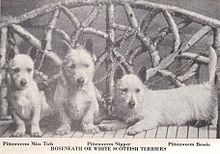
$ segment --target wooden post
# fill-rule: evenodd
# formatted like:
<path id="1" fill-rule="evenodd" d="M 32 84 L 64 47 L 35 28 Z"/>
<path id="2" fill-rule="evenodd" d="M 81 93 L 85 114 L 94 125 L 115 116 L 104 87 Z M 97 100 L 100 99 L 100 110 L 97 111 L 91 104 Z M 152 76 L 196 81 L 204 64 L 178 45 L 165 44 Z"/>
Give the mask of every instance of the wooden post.
<path id="1" fill-rule="evenodd" d="M 113 66 L 112 68 L 113 62 L 113 58 L 112 51 L 115 39 L 115 34 L 113 26 L 115 18 L 114 13 L 114 5 L 112 4 L 108 4 L 106 7 L 106 31 L 108 35 L 108 38 L 106 40 L 106 50 L 108 54 L 106 61 L 106 68 L 108 72 L 109 73 L 113 71 Z M 114 73 L 110 73 L 112 74 L 108 76 L 106 80 L 106 90 L 107 96 L 112 96 L 112 90 L 114 83 L 113 77 L 114 79 Z"/>
<path id="2" fill-rule="evenodd" d="M 2 8 L 1 3 L 2 3 L 1 0 L 0 1 L 0 22 L 1 24 L 2 15 L 2 11 L 1 6 Z"/>
<path id="3" fill-rule="evenodd" d="M 7 35 L 8 29 L 6 28 L 2 28 L 1 30 L 0 47 L 0 118 L 6 117 L 8 113 L 7 110 L 8 112 L 8 104 L 6 99 L 7 93 L 7 88 L 6 81 L 7 75 L 5 69 L 3 67 L 5 66 L 6 60 L 6 53 L 7 39 Z"/>
<path id="4" fill-rule="evenodd" d="M 220 29 L 218 28 L 217 30 L 217 28 L 213 30 L 213 35 L 214 39 L 213 37 L 214 42 L 213 43 L 213 47 L 214 47 L 216 51 L 218 56 L 217 63 L 216 76 L 217 74 L 217 82 L 218 98 L 218 113 L 217 111 L 218 116 L 217 125 L 217 129 L 216 138 L 220 138 Z"/>
<path id="5" fill-rule="evenodd" d="M 1 0 L 0 1 L 0 24 L 2 21 L 1 22 L 2 16 L 2 11 L 1 6 L 2 8 L 1 4 Z"/>

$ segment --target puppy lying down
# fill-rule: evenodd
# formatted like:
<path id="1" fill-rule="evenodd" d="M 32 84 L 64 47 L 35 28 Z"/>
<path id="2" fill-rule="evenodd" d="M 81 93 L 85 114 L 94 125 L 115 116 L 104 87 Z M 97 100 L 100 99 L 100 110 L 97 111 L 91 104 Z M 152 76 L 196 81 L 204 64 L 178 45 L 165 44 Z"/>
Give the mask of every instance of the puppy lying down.
<path id="1" fill-rule="evenodd" d="M 197 121 L 198 122 L 205 121 L 209 123 L 212 121 L 216 121 L 217 103 L 217 93 L 215 85 L 215 73 L 217 60 L 217 56 L 215 51 L 211 46 L 209 49 L 209 81 L 203 84 L 192 85 L 166 90 L 151 90 L 146 87 L 139 78 L 138 76 L 131 74 L 125 75 L 120 79 L 116 82 L 114 93 L 114 98 L 113 98 L 115 110 L 116 117 L 120 121 L 108 122 L 104 122 L 98 126 L 103 130 L 114 130 L 129 127 L 127 133 L 130 135 L 134 135 L 142 131 L 147 130 L 163 125 L 183 125 L 189 122 Z"/>

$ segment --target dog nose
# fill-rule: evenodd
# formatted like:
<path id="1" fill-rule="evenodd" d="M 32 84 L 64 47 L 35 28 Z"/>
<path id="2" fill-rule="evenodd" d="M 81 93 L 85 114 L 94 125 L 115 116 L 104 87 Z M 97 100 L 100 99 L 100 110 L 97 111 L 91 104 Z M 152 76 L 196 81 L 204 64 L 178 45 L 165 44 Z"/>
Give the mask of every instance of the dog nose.
<path id="1" fill-rule="evenodd" d="M 134 108 L 135 104 L 135 102 L 134 101 L 130 101 L 128 104 L 128 105 L 130 109 Z"/>
<path id="2" fill-rule="evenodd" d="M 21 86 L 25 86 L 27 83 L 28 82 L 24 79 L 21 79 L 20 84 Z"/>
<path id="3" fill-rule="evenodd" d="M 77 79 L 77 83 L 82 84 L 86 81 L 85 80 L 83 77 L 79 77 L 81 78 Z"/>

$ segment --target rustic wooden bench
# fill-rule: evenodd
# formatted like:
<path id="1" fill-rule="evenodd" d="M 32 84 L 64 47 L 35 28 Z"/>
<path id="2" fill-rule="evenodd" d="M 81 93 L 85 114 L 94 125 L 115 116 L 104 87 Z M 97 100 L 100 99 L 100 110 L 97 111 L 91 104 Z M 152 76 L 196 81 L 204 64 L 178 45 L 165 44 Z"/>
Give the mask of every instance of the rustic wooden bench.
<path id="1" fill-rule="evenodd" d="M 207 53 L 198 51 L 196 47 L 200 42 L 208 41 L 216 50 L 218 55 L 220 55 L 220 21 L 197 13 L 173 6 L 159 4 L 146 1 L 136 0 L 69 0 L 47 5 L 16 17 L 11 17 L 1 21 L 0 26 L 1 35 L 0 37 L 1 97 L 1 114 L 6 114 L 7 108 L 7 72 L 5 68 L 11 51 L 15 52 L 19 52 L 21 45 L 21 38 L 28 43 L 24 48 L 28 49 L 26 53 L 34 53 L 40 55 L 36 60 L 36 75 L 41 77 L 38 82 L 40 87 L 43 89 L 54 82 L 59 75 L 53 72 L 50 74 L 44 69 L 45 63 L 56 68 L 60 66 L 63 52 L 58 52 L 52 41 L 59 42 L 67 41 L 75 47 L 80 40 L 82 41 L 82 36 L 87 35 L 96 39 L 103 39 L 105 44 L 103 52 L 97 53 L 98 57 L 96 63 L 97 72 L 106 65 L 106 74 L 101 76 L 97 85 L 101 90 L 105 89 L 106 96 L 111 96 L 113 81 L 114 71 L 115 65 L 121 65 L 127 73 L 137 72 L 134 66 L 139 55 L 149 54 L 148 58 L 150 67 L 145 67 L 148 75 L 145 75 L 146 83 L 156 76 L 158 78 L 151 83 L 155 83 L 164 80 L 171 83 L 165 86 L 177 87 L 184 86 L 194 75 L 198 81 L 203 64 L 205 66 L 208 62 Z M 132 136 L 126 136 L 126 130 L 103 132 L 97 134 L 85 134 L 79 131 L 73 131 L 69 134 L 61 137 L 75 137 L 126 138 L 220 138 L 220 117 L 216 126 L 211 125 L 199 128 L 188 126 L 183 126 L 179 127 L 173 126 L 169 126 L 159 127 L 155 129 Z M 0 120 L 0 137 L 10 137 L 15 127 L 11 120 Z M 89 7 L 88 17 L 82 21 L 78 19 L 76 12 L 80 12 L 79 8 L 86 8 Z M 54 135 L 54 131 L 43 126 L 44 133 L 44 137 L 59 137 Z M 161 25 L 152 32 L 150 25 L 156 20 Z M 187 70 L 175 69 L 169 69 L 170 65 L 177 62 L 178 68 L 187 68 Z M 190 26 L 193 31 L 190 37 L 183 36 L 187 31 Z M 117 16 L 125 16 L 127 25 L 118 20 Z M 62 29 L 62 25 L 70 24 L 73 31 Z M 169 49 L 165 54 L 161 47 L 165 46 Z M 220 80 L 219 67 L 219 63 L 216 74 Z M 98 25 L 103 25 L 102 29 L 97 29 Z M 138 12 L 143 15 L 143 18 L 137 15 Z M 61 16 L 70 22 L 64 22 Z M 38 19 L 43 16 L 47 19 Z M 218 91 L 220 85 L 217 81 Z M 99 17 L 102 19 L 96 23 Z M 187 62 L 185 65 L 181 61 Z M 111 107 L 111 104 L 106 105 Z M 43 76 L 50 76 L 45 78 Z"/>

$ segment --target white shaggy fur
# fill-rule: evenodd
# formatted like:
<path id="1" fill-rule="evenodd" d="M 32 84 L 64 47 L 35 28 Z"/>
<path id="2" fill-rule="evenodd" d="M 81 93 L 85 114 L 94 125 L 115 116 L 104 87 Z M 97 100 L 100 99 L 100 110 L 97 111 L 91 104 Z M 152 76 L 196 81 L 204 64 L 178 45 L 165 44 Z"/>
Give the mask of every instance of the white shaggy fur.
<path id="1" fill-rule="evenodd" d="M 117 129 L 130 126 L 127 133 L 130 135 L 136 134 L 144 130 L 148 130 L 156 127 L 160 125 L 183 125 L 188 122 L 197 121 L 210 121 L 216 118 L 217 104 L 217 94 L 214 82 L 215 78 L 215 73 L 217 58 L 216 54 L 213 48 L 210 47 L 209 58 L 210 56 L 209 69 L 209 80 L 206 84 L 191 85 L 183 87 L 173 89 L 165 90 L 155 90 L 155 91 L 148 89 L 136 75 L 131 74 L 123 76 L 117 83 L 115 87 L 115 91 L 114 102 L 116 113 L 116 117 L 120 119 L 123 123 L 112 124 L 108 125 L 102 124 L 99 126 L 101 129 L 108 130 Z"/>
<path id="2" fill-rule="evenodd" d="M 98 114 L 99 109 L 98 104 L 96 97 L 95 87 L 93 83 L 93 78 L 95 69 L 93 60 L 91 55 L 83 48 L 79 48 L 75 49 L 70 49 L 70 51 L 65 57 L 62 65 L 61 72 L 62 78 L 59 80 L 54 97 L 54 102 L 58 111 L 60 115 L 61 123 L 56 133 L 60 135 L 66 134 L 70 132 L 71 128 L 71 122 L 80 122 L 82 130 L 87 133 L 95 133 L 99 132 L 99 128 L 94 125 L 94 119 Z"/>
<path id="3" fill-rule="evenodd" d="M 25 125 L 25 121 L 30 122 L 31 126 L 31 135 L 36 137 L 42 135 L 39 125 L 39 122 L 43 112 L 47 110 L 49 106 L 46 102 L 46 99 L 43 93 L 39 91 L 36 82 L 33 80 L 34 64 L 32 60 L 29 56 L 22 54 L 17 54 L 9 63 L 10 85 L 8 89 L 8 93 L 9 109 L 12 115 L 13 119 L 17 125 L 17 129 L 13 135 L 17 137 L 19 137 L 25 135 L 26 130 Z"/>

